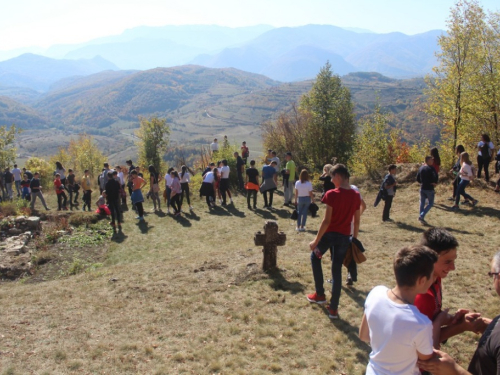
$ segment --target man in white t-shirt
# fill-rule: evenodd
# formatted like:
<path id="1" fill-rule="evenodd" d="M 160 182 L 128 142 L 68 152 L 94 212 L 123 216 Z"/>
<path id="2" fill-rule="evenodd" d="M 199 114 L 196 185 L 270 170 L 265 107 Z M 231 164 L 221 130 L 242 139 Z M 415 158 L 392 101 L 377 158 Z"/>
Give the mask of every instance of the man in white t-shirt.
<path id="1" fill-rule="evenodd" d="M 210 146 L 212 154 L 212 155 L 217 153 L 219 149 L 219 146 L 217 138 L 214 138 L 214 140 L 211 144 Z"/>
<path id="2" fill-rule="evenodd" d="M 220 183 L 219 188 L 222 198 L 221 206 L 225 206 L 227 205 L 226 200 L 226 192 L 229 197 L 230 201 L 230 205 L 231 204 L 233 203 L 230 188 L 230 179 L 229 181 L 230 167 L 228 166 L 228 162 L 225 158 L 221 161 L 223 166 L 218 169 L 220 174 Z"/>
<path id="3" fill-rule="evenodd" d="M 17 193 L 17 197 L 20 197 L 21 195 L 21 190 L 20 185 L 22 178 L 22 173 L 20 169 L 18 168 L 17 164 L 14 164 L 14 167 L 11 172 L 13 174 L 14 178 L 15 186 Z"/>
<path id="4" fill-rule="evenodd" d="M 420 375 L 416 360 L 430 360 L 433 356 L 432 323 L 428 317 L 421 313 L 413 304 L 417 294 L 425 293 L 433 282 L 434 265 L 438 258 L 437 254 L 432 250 L 424 246 L 417 245 L 403 248 L 396 253 L 393 264 L 396 281 L 396 286 L 391 289 L 384 286 L 377 286 L 368 295 L 365 304 L 365 310 L 359 332 L 360 339 L 370 343 L 372 349 L 366 373 L 368 375 L 386 374 L 397 375 Z M 444 319 L 448 311 L 439 314 L 436 319 Z"/>

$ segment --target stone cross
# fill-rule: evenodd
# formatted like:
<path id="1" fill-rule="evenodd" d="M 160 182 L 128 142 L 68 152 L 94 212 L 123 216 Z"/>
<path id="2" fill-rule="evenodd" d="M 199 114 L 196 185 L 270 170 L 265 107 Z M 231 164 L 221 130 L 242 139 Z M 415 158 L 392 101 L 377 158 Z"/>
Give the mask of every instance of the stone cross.
<path id="1" fill-rule="evenodd" d="M 277 254 L 278 246 L 284 246 L 286 242 L 286 234 L 283 232 L 278 232 L 278 225 L 276 221 L 269 220 L 265 222 L 264 228 L 264 234 L 260 230 L 255 234 L 254 241 L 256 246 L 263 246 L 263 270 L 266 271 L 274 269 L 277 267 Z"/>

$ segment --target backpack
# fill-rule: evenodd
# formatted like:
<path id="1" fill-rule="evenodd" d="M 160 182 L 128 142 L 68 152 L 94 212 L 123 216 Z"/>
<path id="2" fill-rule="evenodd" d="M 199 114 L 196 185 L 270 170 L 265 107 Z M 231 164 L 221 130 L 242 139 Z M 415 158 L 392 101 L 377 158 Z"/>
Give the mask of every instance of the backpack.
<path id="1" fill-rule="evenodd" d="M 489 145 L 489 143 L 484 143 L 482 147 L 481 145 L 481 152 L 483 161 L 489 162 L 491 158 L 489 151 L 490 150 Z"/>

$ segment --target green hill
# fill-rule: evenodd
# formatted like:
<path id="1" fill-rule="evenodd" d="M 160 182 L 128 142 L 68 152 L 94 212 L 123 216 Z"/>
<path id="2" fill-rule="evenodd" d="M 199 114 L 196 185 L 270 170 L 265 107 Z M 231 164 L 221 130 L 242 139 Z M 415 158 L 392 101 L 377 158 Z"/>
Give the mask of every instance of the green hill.
<path id="1" fill-rule="evenodd" d="M 39 128 L 47 128 L 49 123 L 47 118 L 34 109 L 26 105 L 20 103 L 6 96 L 0 96 L 0 126 L 14 124 L 19 127 L 24 129 Z"/>

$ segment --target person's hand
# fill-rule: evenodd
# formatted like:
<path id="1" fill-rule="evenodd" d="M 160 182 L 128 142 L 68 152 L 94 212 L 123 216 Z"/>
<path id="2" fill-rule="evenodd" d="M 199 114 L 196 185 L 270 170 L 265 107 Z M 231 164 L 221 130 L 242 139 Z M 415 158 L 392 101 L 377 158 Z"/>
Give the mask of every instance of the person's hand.
<path id="1" fill-rule="evenodd" d="M 451 323 L 450 323 L 451 325 L 456 324 L 462 321 L 462 320 L 469 312 L 469 310 L 465 309 L 458 309 L 455 314 Z"/>
<path id="2" fill-rule="evenodd" d="M 439 322 L 440 324 L 440 326 L 445 326 L 449 325 L 452 321 L 453 320 L 453 316 L 452 315 L 448 313 L 449 309 L 445 309 L 438 314 L 434 320 L 434 322 Z"/>
<path id="3" fill-rule="evenodd" d="M 471 331 L 478 334 L 483 333 L 491 322 L 491 319 L 486 318 L 482 317 L 480 317 L 471 322 L 472 327 Z"/>
<path id="4" fill-rule="evenodd" d="M 424 361 L 419 360 L 416 365 L 421 369 L 430 372 L 434 375 L 453 375 L 466 374 L 462 368 L 456 364 L 456 362 L 447 354 L 443 352 L 438 350 L 434 350 L 434 357 L 428 360 Z"/>
<path id="5" fill-rule="evenodd" d="M 315 239 L 314 241 L 310 242 L 309 246 L 311 250 L 311 251 L 315 251 L 313 250 L 317 247 L 318 243 L 318 240 Z"/>

